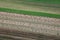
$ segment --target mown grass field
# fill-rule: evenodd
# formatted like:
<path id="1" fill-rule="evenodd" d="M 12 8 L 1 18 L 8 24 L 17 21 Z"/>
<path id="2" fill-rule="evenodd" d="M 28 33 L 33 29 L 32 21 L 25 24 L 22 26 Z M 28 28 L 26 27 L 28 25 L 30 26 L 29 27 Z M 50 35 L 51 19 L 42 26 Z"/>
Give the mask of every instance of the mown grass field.
<path id="1" fill-rule="evenodd" d="M 42 12 L 31 11 L 29 10 L 25 10 L 26 8 L 25 9 L 22 7 L 27 7 L 27 6 L 23 4 L 22 6 L 22 3 L 25 2 L 42 2 L 43 3 L 48 2 L 48 3 L 52 0 L 49 1 L 47 0 L 43 1 L 45 0 L 0 0 L 0 12 L 7 12 L 16 13 L 28 15 L 39 16 L 49 17 L 56 18 L 60 18 L 60 14 L 54 14 Z M 56 4 L 60 4 L 60 1 L 58 0 L 54 1 L 55 2 L 52 1 L 51 4 L 52 2 Z M 21 4 L 16 4 L 19 3 Z M 20 1 L 24 1 L 22 2 Z M 32 7 L 34 7 L 33 5 Z M 29 9 L 29 6 L 28 7 Z"/>
<path id="2" fill-rule="evenodd" d="M 49 18 L 53 18 L 51 22 L 52 23 L 52 25 L 49 23 L 49 21 L 47 21 L 47 22 L 45 20 L 44 25 L 42 27 L 44 27 L 46 25 L 47 25 L 46 28 L 48 31 L 46 31 L 43 29 L 42 31 L 44 30 L 44 32 L 42 33 L 43 34 L 44 32 L 49 32 L 50 35 L 50 32 L 49 31 L 52 30 L 51 28 L 55 29 L 55 26 L 57 29 L 56 30 L 51 31 L 52 33 L 51 34 L 53 34 L 54 33 L 55 34 L 56 31 L 58 36 L 59 35 L 59 31 L 58 30 L 60 29 L 56 27 L 60 26 L 58 23 L 59 23 L 59 19 L 57 23 L 57 20 L 53 21 L 54 18 L 60 19 L 60 13 L 59 14 L 57 13 L 58 14 L 46 13 L 46 12 L 37 12 L 39 10 L 35 9 L 35 11 L 32 11 L 33 10 L 33 8 L 36 8 L 33 6 L 31 7 L 31 10 L 30 10 L 30 6 L 28 6 L 28 8 L 27 8 L 27 5 L 24 4 L 24 2 L 48 3 L 48 4 L 60 4 L 60 0 L 49 0 L 49 1 L 48 0 L 0 0 L 0 12 L 16 13 L 17 14 L 31 15 L 31 16 L 42 16 L 42 17 L 49 17 Z M 24 21 L 28 22 L 26 24 L 30 21 L 25 20 L 26 18 L 24 18 L 24 21 L 20 19 L 19 21 L 19 19 L 20 17 L 17 17 L 18 15 L 16 16 L 17 19 L 14 18 L 14 17 L 12 17 L 10 14 L 11 17 L 9 17 L 9 15 L 8 16 L 6 16 L 7 14 L 5 16 L 4 15 L 3 16 L 2 15 L 0 15 L 0 22 L 3 21 L 2 23 L 0 23 L 0 25 L 1 27 L 0 27 L 0 30 L 2 27 L 5 27 L 8 28 L 9 27 L 9 30 L 6 31 L 2 29 L 3 31 L 2 33 L 5 33 L 6 32 L 7 33 L 8 32 L 8 35 L 10 34 L 10 32 L 9 32 L 10 30 L 15 30 L 15 31 L 10 31 L 14 33 L 11 33 L 12 36 L 13 34 L 15 35 L 18 36 L 18 35 L 21 36 L 22 35 L 22 38 L 23 36 L 25 37 L 26 36 L 25 33 L 20 33 L 21 29 L 22 29 L 22 31 L 25 31 L 25 30 L 28 32 L 29 31 L 29 32 L 33 32 L 34 31 L 36 33 L 38 29 L 38 33 L 40 28 L 40 25 L 44 23 L 42 23 L 41 22 L 39 23 L 39 28 L 35 26 L 35 24 L 34 23 L 36 22 L 33 23 L 33 21 L 30 22 L 30 25 L 32 24 L 34 24 L 34 26 L 31 29 L 29 29 L 30 28 L 30 26 L 29 27 L 26 27 L 26 29 L 24 30 L 22 29 L 22 27 L 24 27 L 25 28 L 26 25 L 25 25 L 25 22 Z M 9 40 L 10 39 L 10 40 L 14 40 L 8 36 L 7 37 L 2 37 L 2 36 L 0 37 L 1 40 Z M 19 25 L 16 25 L 16 24 L 12 24 L 15 23 L 16 20 L 16 23 L 20 23 L 21 22 L 24 23 L 24 25 L 23 26 L 21 26 L 21 28 L 20 28 L 20 24 Z M 36 39 L 35 34 L 34 35 L 32 34 L 31 36 L 29 34 L 31 34 L 31 33 L 28 34 L 26 33 L 28 38 L 30 36 L 32 38 L 32 37 L 35 37 Z M 37 36 L 38 40 L 40 40 L 40 37 L 41 35 L 37 35 L 38 37 Z M 4 23 L 4 19 L 6 21 L 8 20 L 9 22 Z M 45 37 L 45 36 L 42 36 L 42 39 L 46 38 L 47 36 Z M 20 30 L 19 32 L 16 31 L 17 29 Z M 33 29 L 33 31 L 30 31 L 31 29 Z M 38 23 L 39 21 L 41 21 L 40 19 L 37 23 Z M 48 27 L 52 27 L 48 29 Z M 1 19 L 1 16 L 2 16 L 2 19 Z M 34 18 L 31 18 L 33 20 Z M 45 24 L 45 22 L 46 22 L 47 24 Z M 51 37 L 52 39 L 55 39 Z M 17 35 L 18 32 L 19 34 Z M 18 26 L 19 28 L 17 28 Z M 35 29 L 35 27 L 37 28 Z M 27 31 L 26 29 L 28 29 Z M 44 19 L 42 20 L 43 21 Z M 29 9 L 27 10 L 27 9 Z M 24 17 L 26 17 L 24 16 Z M 47 26 L 49 26 L 47 27 Z M 14 27 L 16 27 L 14 28 Z M 35 31 L 36 30 L 36 32 Z M 53 31 L 55 31 L 53 32 Z M 15 37 L 15 38 L 17 38 Z M 48 37 L 48 38 L 50 38 Z M 49 9 L 50 10 L 50 9 Z M 37 10 L 37 11 L 36 10 Z M 2 14 L 2 13 L 1 13 Z M 11 19 L 10 19 L 11 18 Z M 48 19 L 47 19 L 48 20 Z M 23 22 L 22 21 L 23 21 Z M 11 24 L 10 24 L 11 23 Z M 41 24 L 40 24 L 41 23 Z M 56 24 L 55 24 L 56 23 Z M 38 24 L 37 24 L 38 25 Z M 54 25 L 53 25 L 54 24 Z M 58 25 L 57 25 L 58 24 Z M 25 26 L 24 26 L 25 25 Z M 11 28 L 10 28 L 11 27 Z M 16 28 L 16 29 L 15 28 Z M 5 31 L 5 32 L 4 32 Z M 16 32 L 15 32 L 16 31 Z M 57 32 L 58 31 L 58 32 Z M 25 36 L 24 35 L 25 35 Z M 34 38 L 33 38 L 34 39 Z M 21 39 L 20 40 L 21 40 Z"/>
<path id="3" fill-rule="evenodd" d="M 16 2 L 24 1 L 25 2 L 35 2 L 44 3 L 55 4 L 60 4 L 60 0 L 0 0 L 1 1 L 5 1 Z"/>

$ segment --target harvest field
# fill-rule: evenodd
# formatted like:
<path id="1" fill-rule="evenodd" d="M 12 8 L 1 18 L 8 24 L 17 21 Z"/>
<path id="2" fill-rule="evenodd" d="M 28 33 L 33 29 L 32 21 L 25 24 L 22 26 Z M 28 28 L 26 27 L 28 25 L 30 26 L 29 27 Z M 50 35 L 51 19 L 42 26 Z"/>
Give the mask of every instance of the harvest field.
<path id="1" fill-rule="evenodd" d="M 23 14 L 13 14 L 14 13 L 0 12 L 0 36 L 3 36 L 4 37 L 4 35 L 5 35 L 5 39 L 8 36 L 8 37 L 11 37 L 13 39 L 14 38 L 14 39 L 21 39 L 21 37 L 24 37 L 22 39 L 25 39 L 28 40 L 29 38 L 31 40 L 43 39 L 44 40 L 46 39 L 48 40 L 48 39 L 54 40 L 57 39 L 57 38 L 60 39 L 59 37 L 60 36 L 60 32 L 59 31 L 60 31 L 60 19 L 56 19 L 56 18 L 41 17 L 41 16 L 40 17 L 37 17 L 37 16 L 29 16 L 29 15 L 23 15 Z M 53 38 L 50 38 L 50 37 L 53 37 Z M 42 37 L 40 35 L 42 35 Z M 44 34 L 44 35 L 41 34 Z M 5 34 L 3 35 L 3 34 Z M 46 35 L 44 36 L 44 35 Z M 47 36 L 45 37 L 45 36 Z M 54 37 L 54 36 L 56 36 Z M 57 37 L 55 38 L 55 37 Z M 24 33 L 25 32 L 25 33 Z M 1 34 L 2 34 L 2 35 Z M 53 35 L 53 36 L 52 36 Z M 40 37 L 41 37 L 41 38 Z"/>
<path id="2" fill-rule="evenodd" d="M 0 0 L 0 40 L 60 40 L 60 0 L 48 0 L 50 1 L 46 0 Z"/>
<path id="3" fill-rule="evenodd" d="M 39 6 L 39 7 L 38 6 L 28 6 L 23 4 L 18 4 L 13 2 L 13 3 L 12 2 L 7 2 L 7 1 L 0 1 L 0 11 L 2 11 L 2 12 L 13 12 L 13 13 L 19 13 L 19 14 L 27 14 L 27 15 L 33 15 L 33 16 L 44 16 L 44 17 L 60 18 L 60 8 L 54 8 L 53 7 L 51 8 L 49 7 L 47 8 L 47 7 L 44 7 L 44 6 Z M 48 9 L 48 8 L 50 8 Z M 49 9 L 51 9 L 49 10 Z M 5 5 L 4 5 L 5 4 Z"/>

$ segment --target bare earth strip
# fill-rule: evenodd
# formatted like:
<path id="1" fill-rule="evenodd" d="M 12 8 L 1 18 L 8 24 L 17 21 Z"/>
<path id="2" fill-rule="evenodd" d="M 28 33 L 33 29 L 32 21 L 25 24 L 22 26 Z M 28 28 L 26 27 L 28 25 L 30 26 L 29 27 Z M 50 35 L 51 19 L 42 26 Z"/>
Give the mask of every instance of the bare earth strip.
<path id="1" fill-rule="evenodd" d="M 20 31 L 31 33 L 42 34 L 51 36 L 55 35 L 53 36 L 60 36 L 60 19 L 52 18 L 44 17 L 32 16 L 20 14 L 9 13 L 5 12 L 0 12 L 0 31 L 1 31 L 0 34 L 2 32 L 3 33 L 1 30 L 9 30 L 11 33 L 11 31 L 15 31 L 22 32 Z M 9 34 L 9 33 L 8 32 L 8 34 Z"/>

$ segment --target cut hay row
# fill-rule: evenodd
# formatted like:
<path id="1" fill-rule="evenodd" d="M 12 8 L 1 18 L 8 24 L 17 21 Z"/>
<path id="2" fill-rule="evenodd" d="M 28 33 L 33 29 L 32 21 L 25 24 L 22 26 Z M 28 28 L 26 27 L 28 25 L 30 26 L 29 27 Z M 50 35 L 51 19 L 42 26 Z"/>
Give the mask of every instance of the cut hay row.
<path id="1" fill-rule="evenodd" d="M 43 17 L 31 16 L 20 14 L 16 14 L 4 12 L 0 12 L 0 29 L 3 29 L 12 31 L 13 30 L 18 31 L 22 31 L 32 33 L 38 33 L 36 34 L 40 33 L 39 34 L 41 33 L 47 35 L 51 35 L 60 36 L 60 24 L 59 26 L 60 22 L 60 19 L 52 18 Z M 26 21 L 26 19 L 27 19 L 27 20 Z M 53 24 L 55 25 L 52 25 Z"/>
<path id="2" fill-rule="evenodd" d="M 0 12 L 1 16 L 0 14 L 1 17 L 0 18 L 1 18 L 5 19 L 3 18 L 7 19 L 6 18 L 10 19 L 14 21 L 17 20 L 15 21 L 20 21 L 18 20 L 23 21 L 27 21 L 28 23 L 28 21 L 36 23 L 36 22 L 39 23 L 41 22 L 46 24 L 50 24 L 54 25 L 52 24 L 59 25 L 60 25 L 60 19 L 52 18 L 47 17 L 43 17 L 39 16 L 41 17 L 36 16 L 32 16 L 20 14 L 15 14 L 3 12 Z M 9 16 L 9 17 L 8 18 L 8 16 Z M 15 19 L 16 20 L 14 20 L 14 19 Z"/>

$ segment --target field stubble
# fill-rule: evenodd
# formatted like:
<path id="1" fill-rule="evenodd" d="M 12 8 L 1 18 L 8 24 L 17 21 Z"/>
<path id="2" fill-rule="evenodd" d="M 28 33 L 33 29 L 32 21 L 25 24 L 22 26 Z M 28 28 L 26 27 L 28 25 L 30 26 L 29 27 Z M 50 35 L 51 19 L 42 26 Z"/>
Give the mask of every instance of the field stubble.
<path id="1" fill-rule="evenodd" d="M 22 31 L 24 32 L 27 32 L 27 33 L 44 34 L 44 35 L 52 36 L 53 34 L 54 36 L 60 36 L 60 19 L 56 19 L 56 18 L 48 18 L 48 17 L 29 16 L 29 15 L 23 15 L 23 14 L 13 14 L 14 13 L 0 12 L 0 35 L 1 33 L 5 34 L 4 32 L 10 31 L 7 33 L 6 34 L 9 34 L 11 31 L 12 33 L 15 32 L 15 33 L 18 33 Z M 20 37 L 22 33 L 21 34 L 19 34 Z M 7 31 L 4 31 L 4 30 L 7 30 Z M 18 34 L 15 34 L 18 35 Z M 26 36 L 27 34 L 25 36 Z M 2 30 L 3 30 L 3 31 Z M 15 31 L 16 31 L 16 32 Z M 23 33 L 24 34 L 24 33 Z M 27 36 L 28 37 L 28 36 Z M 30 37 L 31 37 L 31 36 Z M 33 37 L 32 37 L 33 38 Z"/>

